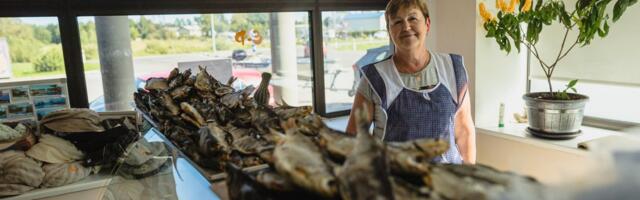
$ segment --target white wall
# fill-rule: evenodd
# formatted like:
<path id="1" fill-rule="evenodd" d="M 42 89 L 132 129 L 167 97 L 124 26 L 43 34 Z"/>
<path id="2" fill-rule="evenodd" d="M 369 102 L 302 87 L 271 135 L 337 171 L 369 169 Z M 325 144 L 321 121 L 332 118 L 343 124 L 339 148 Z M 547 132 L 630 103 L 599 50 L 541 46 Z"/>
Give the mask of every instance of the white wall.
<path id="1" fill-rule="evenodd" d="M 428 34 L 426 44 L 427 42 L 427 47 L 432 50 L 437 50 L 437 32 L 434 30 L 438 30 L 437 26 L 437 20 L 433 20 L 436 19 L 437 11 L 437 2 L 434 0 L 426 0 L 430 15 L 431 21 L 431 28 L 429 33 Z"/>
<path id="2" fill-rule="evenodd" d="M 485 37 L 485 32 L 478 14 L 478 3 L 484 1 L 454 0 L 441 1 L 433 2 L 431 9 L 435 14 L 432 20 L 434 26 L 432 31 L 435 32 L 435 50 L 441 52 L 453 52 L 461 54 L 465 57 L 465 63 L 469 76 L 473 110 L 477 126 L 497 126 L 498 120 L 498 111 L 500 102 L 504 102 L 506 106 L 505 113 L 505 121 L 510 121 L 513 112 L 521 112 L 524 105 L 521 98 L 525 91 L 526 83 L 526 56 L 513 52 L 509 55 L 500 51 L 497 44 L 492 40 Z M 488 8 L 495 8 L 495 1 L 485 1 Z"/>
<path id="3" fill-rule="evenodd" d="M 624 14 L 619 21 L 609 24 L 611 28 L 609 33 L 604 39 L 596 36 L 590 45 L 581 48 L 577 46 L 559 63 L 557 68 L 554 72 L 553 77 L 563 79 L 579 79 L 582 81 L 593 81 L 608 84 L 625 84 L 637 87 L 640 87 L 640 68 L 637 63 L 640 61 L 640 37 L 636 37 L 640 31 L 640 27 L 638 21 L 640 18 L 640 6 L 636 4 L 626 10 Z M 538 43 L 538 47 L 541 51 L 541 57 L 549 64 L 555 59 L 560 48 L 565 30 L 560 24 L 554 22 L 554 25 L 547 27 L 542 31 L 541 36 L 542 40 Z M 545 77 L 539 65 L 532 62 L 532 74 L 541 77 Z M 577 35 L 578 31 L 574 30 L 568 35 L 565 51 L 571 43 L 572 44 Z M 564 0 L 564 1 L 570 11 L 577 0 Z M 612 1 L 608 7 L 608 12 L 612 18 L 613 5 L 617 1 Z M 557 90 L 561 88 L 553 88 Z"/>

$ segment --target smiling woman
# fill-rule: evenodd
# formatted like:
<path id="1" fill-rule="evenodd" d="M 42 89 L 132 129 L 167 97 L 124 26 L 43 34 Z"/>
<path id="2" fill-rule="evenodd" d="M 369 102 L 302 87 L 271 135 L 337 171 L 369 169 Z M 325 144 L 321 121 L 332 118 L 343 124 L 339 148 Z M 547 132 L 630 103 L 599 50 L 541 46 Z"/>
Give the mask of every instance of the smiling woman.
<path id="1" fill-rule="evenodd" d="M 460 55 L 431 52 L 426 45 L 426 39 L 430 33 L 431 24 L 426 2 L 422 0 L 393 0 L 388 3 L 385 15 L 388 31 L 395 48 L 394 54 L 388 58 L 361 68 L 363 76 L 354 101 L 352 113 L 356 113 L 361 109 L 367 110 L 370 117 L 366 123 L 374 123 L 374 135 L 386 141 L 403 141 L 424 138 L 444 139 L 448 142 L 450 147 L 445 154 L 434 159 L 433 162 L 444 163 L 475 163 L 475 130 L 471 116 L 470 98 L 468 94 L 467 74 Z M 355 117 L 351 114 L 346 132 L 355 134 Z"/>

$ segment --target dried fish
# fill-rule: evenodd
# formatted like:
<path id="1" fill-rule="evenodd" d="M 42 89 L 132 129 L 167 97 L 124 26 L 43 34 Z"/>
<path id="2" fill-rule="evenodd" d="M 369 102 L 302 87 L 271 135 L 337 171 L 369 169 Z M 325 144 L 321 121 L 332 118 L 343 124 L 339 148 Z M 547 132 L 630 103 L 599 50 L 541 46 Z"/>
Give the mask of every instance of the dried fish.
<path id="1" fill-rule="evenodd" d="M 175 88 L 171 90 L 170 94 L 173 99 L 183 99 L 189 96 L 189 92 L 191 91 L 191 87 L 186 85 L 184 85 Z"/>
<path id="2" fill-rule="evenodd" d="M 184 85 L 184 82 L 190 78 L 191 74 L 191 70 L 189 69 L 188 69 L 183 72 L 178 74 L 177 76 L 169 81 L 169 89 Z"/>
<path id="3" fill-rule="evenodd" d="M 169 110 L 173 116 L 177 116 L 180 112 L 180 108 L 177 106 L 175 104 L 173 100 L 170 95 L 164 92 L 163 92 L 161 96 L 162 98 L 162 102 L 165 108 Z"/>
<path id="4" fill-rule="evenodd" d="M 395 148 L 389 146 L 387 149 L 387 155 L 391 168 L 394 173 L 409 175 L 424 175 L 429 173 L 429 163 L 430 159 L 427 159 L 425 155 L 421 152 L 417 151 L 405 150 L 405 151 Z"/>
<path id="5" fill-rule="evenodd" d="M 247 87 L 242 90 L 227 94 L 223 96 L 220 100 L 221 103 L 225 106 L 230 109 L 233 109 L 237 107 L 244 109 L 244 107 L 242 103 L 244 99 L 248 98 L 248 95 L 252 93 L 255 88 L 252 86 L 248 86 L 250 87 Z"/>
<path id="6" fill-rule="evenodd" d="M 275 167 L 278 173 L 284 176 L 297 185 L 311 191 L 326 197 L 334 197 L 337 193 L 336 179 L 324 159 L 319 149 L 311 139 L 304 135 L 297 132 L 294 121 L 289 121 L 285 137 L 276 147 L 273 154 L 275 162 Z"/>
<path id="7" fill-rule="evenodd" d="M 179 69 L 178 68 L 174 68 L 170 73 L 168 77 L 167 78 L 168 81 L 171 81 L 178 76 L 179 72 Z"/>
<path id="8" fill-rule="evenodd" d="M 270 129 L 281 130 L 280 121 L 279 119 L 273 110 L 263 106 L 264 107 L 259 107 L 250 110 L 250 122 L 253 127 L 257 129 L 259 133 L 264 134 L 269 133 Z"/>
<path id="9" fill-rule="evenodd" d="M 226 146 L 226 141 L 223 140 L 221 141 L 211 133 L 211 130 L 207 127 L 209 126 L 205 126 L 201 128 L 200 127 L 199 133 L 200 137 L 198 141 L 199 153 L 203 154 L 204 155 L 212 155 L 221 152 L 226 151 L 222 149 Z"/>
<path id="10" fill-rule="evenodd" d="M 394 173 L 403 174 L 423 175 L 429 172 L 428 168 L 430 159 L 422 152 L 416 149 L 402 149 L 388 144 L 386 153 L 391 169 Z M 355 138 L 346 135 L 346 134 L 331 130 L 327 128 L 319 131 L 319 142 L 321 146 L 325 148 L 330 155 L 340 160 L 344 160 L 349 155 L 356 145 L 355 142 Z M 404 145 L 408 144 L 412 145 L 414 143 L 408 142 L 397 144 Z"/>
<path id="11" fill-rule="evenodd" d="M 215 89 L 214 93 L 218 96 L 220 96 L 218 97 L 224 96 L 233 92 L 234 92 L 234 89 L 231 87 L 225 86 L 221 86 L 216 89 Z"/>
<path id="12" fill-rule="evenodd" d="M 432 185 L 434 191 L 449 199 L 500 199 L 506 195 L 509 191 L 516 192 L 523 194 L 527 194 L 532 197 L 542 195 L 541 186 L 538 182 L 531 178 L 518 175 L 511 173 L 500 172 L 487 166 L 479 165 L 454 165 L 444 164 L 442 165 L 434 165 L 431 170 L 430 177 L 425 177 L 425 181 L 428 185 Z"/>
<path id="13" fill-rule="evenodd" d="M 275 145 L 269 144 L 268 145 L 264 145 L 257 148 L 257 152 L 258 156 L 259 157 L 265 162 L 271 164 L 275 163 L 274 162 L 274 160 L 273 153 L 275 149 Z"/>
<path id="14" fill-rule="evenodd" d="M 319 131 L 319 142 L 320 146 L 326 149 L 330 155 L 335 157 L 343 161 L 346 157 L 353 149 L 355 145 L 355 137 L 350 137 L 345 134 L 338 133 L 333 131 L 329 129 L 324 129 Z"/>
<path id="15" fill-rule="evenodd" d="M 191 116 L 200 126 L 196 126 L 199 127 L 203 125 L 206 124 L 206 120 L 201 116 L 197 109 L 196 109 L 192 106 L 189 104 L 185 102 L 181 102 L 183 103 L 180 103 L 180 107 L 184 113 L 185 113 Z"/>
<path id="16" fill-rule="evenodd" d="M 190 123 L 194 126 L 196 127 L 200 127 L 203 125 L 201 124 L 196 120 L 190 116 L 185 113 L 181 113 L 183 114 L 180 114 L 180 117 L 184 120 Z"/>
<path id="17" fill-rule="evenodd" d="M 292 183 L 284 177 L 277 173 L 273 171 L 267 170 L 262 170 L 264 171 L 260 171 L 256 177 L 256 181 L 267 188 L 273 191 L 280 192 L 284 192 L 293 191 L 294 187 L 293 183 Z"/>
<path id="18" fill-rule="evenodd" d="M 279 106 L 274 108 L 274 110 L 279 117 L 284 120 L 286 120 L 290 118 L 302 118 L 312 113 L 313 109 L 313 107 L 309 106 L 304 106 L 296 107 L 288 105 L 283 99 L 282 101 L 282 105 Z"/>
<path id="19" fill-rule="evenodd" d="M 356 140 L 356 146 L 345 161 L 344 165 L 337 170 L 336 174 L 338 178 L 340 190 L 340 194 L 343 200 L 391 199 L 393 199 L 393 193 L 391 183 L 389 179 L 389 168 L 385 152 L 385 148 L 381 141 L 368 133 L 368 129 L 363 120 L 367 118 L 365 109 L 361 109 L 356 115 L 357 126 L 358 132 Z"/>
<path id="20" fill-rule="evenodd" d="M 192 77 L 188 77 L 190 78 L 184 81 L 184 85 L 194 87 L 195 81 L 196 83 L 196 77 L 194 76 L 190 76 Z"/>
<path id="21" fill-rule="evenodd" d="M 447 151 L 449 147 L 449 143 L 447 141 L 440 139 L 424 138 L 419 139 L 405 142 L 390 142 L 389 145 L 390 146 L 400 149 L 404 151 L 414 151 L 416 150 L 422 152 L 427 160 L 431 160 Z"/>
<path id="22" fill-rule="evenodd" d="M 417 186 L 405 181 L 401 178 L 394 177 L 390 177 L 393 193 L 394 199 L 400 199 L 423 200 L 430 200 L 443 199 L 438 194 L 430 190 L 425 186 Z"/>
<path id="23" fill-rule="evenodd" d="M 194 85 L 195 86 L 197 90 L 208 92 L 212 92 L 215 90 L 214 85 L 214 83 L 217 83 L 217 79 L 216 81 L 212 76 L 208 74 L 208 73 L 205 66 L 204 68 L 200 66 L 200 68 L 199 66 L 200 72 L 196 75 L 196 79 Z"/>
<path id="24" fill-rule="evenodd" d="M 149 78 L 146 82 L 145 87 L 143 87 L 147 90 L 164 90 L 168 88 L 169 88 L 167 80 L 164 78 Z"/>
<path id="25" fill-rule="evenodd" d="M 232 76 L 232 78 L 231 76 L 227 82 L 227 85 L 232 86 L 230 85 L 234 85 L 232 84 L 239 78 L 235 77 Z"/>

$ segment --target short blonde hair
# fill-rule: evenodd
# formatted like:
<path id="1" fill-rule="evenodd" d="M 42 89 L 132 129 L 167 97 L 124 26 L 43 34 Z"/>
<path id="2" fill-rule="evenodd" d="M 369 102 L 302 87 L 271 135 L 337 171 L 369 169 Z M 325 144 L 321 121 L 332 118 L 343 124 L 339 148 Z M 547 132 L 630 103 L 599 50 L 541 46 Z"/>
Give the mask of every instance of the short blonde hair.
<path id="1" fill-rule="evenodd" d="M 389 26 L 389 18 L 395 16 L 400 9 L 416 7 L 417 8 L 422 12 L 425 19 L 429 18 L 429 14 L 428 7 L 426 1 L 427 0 L 391 0 L 387 5 L 385 11 L 385 18 L 387 25 L 387 29 Z"/>

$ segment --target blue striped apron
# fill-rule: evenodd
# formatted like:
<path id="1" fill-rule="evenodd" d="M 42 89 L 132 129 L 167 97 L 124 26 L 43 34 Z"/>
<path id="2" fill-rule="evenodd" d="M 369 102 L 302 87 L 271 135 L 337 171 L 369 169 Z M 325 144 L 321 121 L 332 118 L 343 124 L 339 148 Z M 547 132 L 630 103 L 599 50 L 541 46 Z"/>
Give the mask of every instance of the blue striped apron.
<path id="1" fill-rule="evenodd" d="M 364 76 L 368 81 L 374 92 L 374 103 L 377 107 L 374 116 L 374 134 L 386 141 L 405 141 L 423 138 L 437 138 L 449 141 L 450 147 L 442 156 L 435 158 L 432 162 L 462 164 L 462 158 L 456 145 L 454 132 L 456 111 L 460 108 L 458 101 L 458 94 L 468 82 L 461 55 L 451 54 L 439 54 L 433 53 L 430 61 L 435 63 L 439 83 L 432 89 L 419 91 L 405 87 L 400 78 L 391 57 L 379 62 L 365 66 L 361 69 Z"/>

